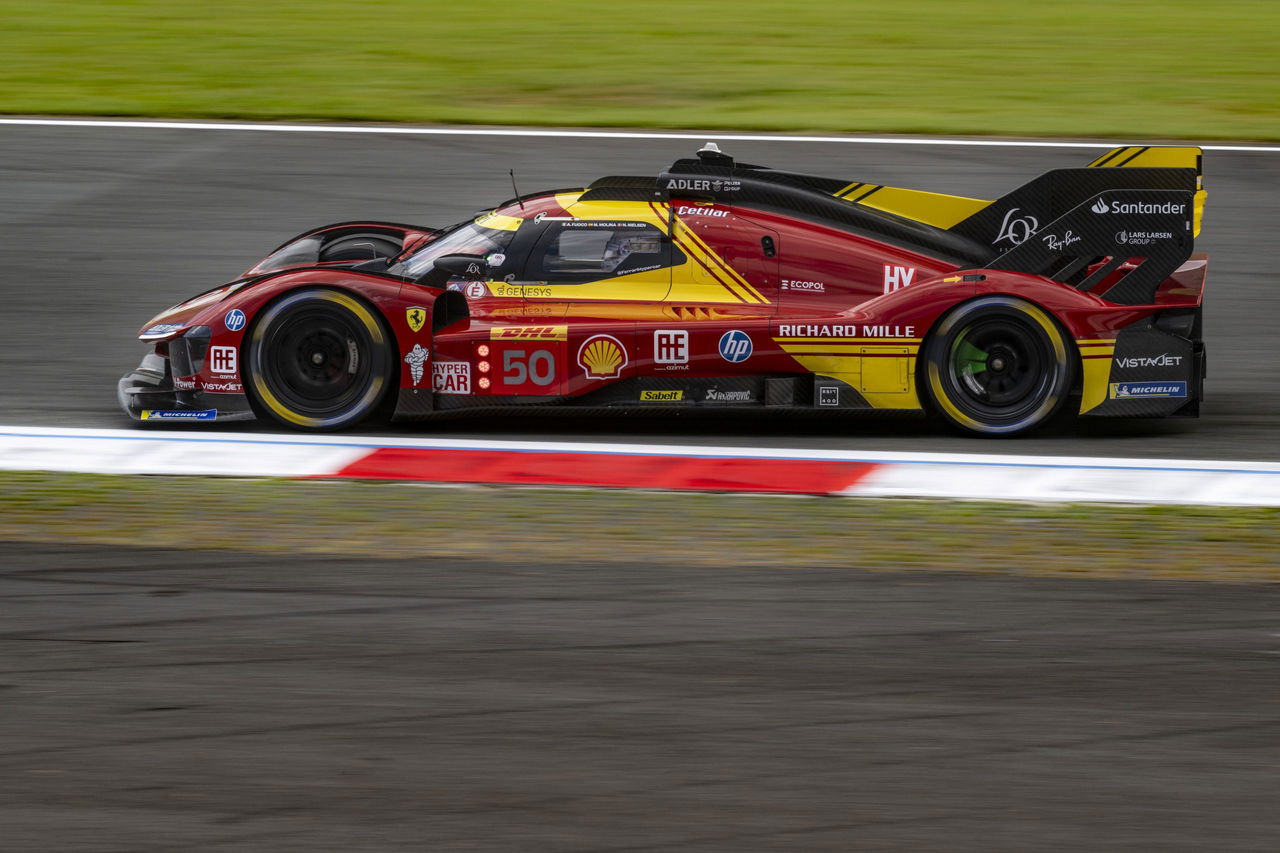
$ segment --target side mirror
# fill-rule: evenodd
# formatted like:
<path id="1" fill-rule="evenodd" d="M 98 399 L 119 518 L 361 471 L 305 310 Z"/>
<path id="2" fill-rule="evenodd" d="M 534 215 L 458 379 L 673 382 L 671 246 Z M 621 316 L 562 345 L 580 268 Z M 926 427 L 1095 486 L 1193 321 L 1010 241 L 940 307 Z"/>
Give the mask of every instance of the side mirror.
<path id="1" fill-rule="evenodd" d="M 440 256 L 433 263 L 433 268 L 420 279 L 421 284 L 434 287 L 442 287 L 450 278 L 466 278 L 472 280 L 484 280 L 488 277 L 489 265 L 485 256 L 462 254 Z"/>
<path id="2" fill-rule="evenodd" d="M 435 260 L 434 268 L 449 274 L 450 277 L 469 277 L 475 279 L 483 279 L 487 274 L 489 266 L 486 257 L 477 255 L 458 254 L 456 255 L 445 255 Z"/>

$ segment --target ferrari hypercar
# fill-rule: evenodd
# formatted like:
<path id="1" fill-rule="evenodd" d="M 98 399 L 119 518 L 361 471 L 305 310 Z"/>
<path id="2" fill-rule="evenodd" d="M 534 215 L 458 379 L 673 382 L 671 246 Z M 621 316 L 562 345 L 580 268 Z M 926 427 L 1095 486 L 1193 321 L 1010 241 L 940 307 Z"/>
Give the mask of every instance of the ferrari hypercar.
<path id="1" fill-rule="evenodd" d="M 713 407 L 927 411 L 958 430 L 994 437 L 1024 433 L 1066 413 L 1092 417 L 1197 416 L 1203 395 L 1202 298 L 1208 258 L 1193 252 L 1205 201 L 1199 148 L 1123 146 L 1082 167 L 1052 170 L 992 201 L 785 171 L 741 163 L 712 144 L 654 176 L 606 176 L 588 186 L 520 196 L 445 229 L 373 221 L 333 224 L 299 235 L 236 279 L 160 313 L 138 335 L 152 349 L 118 385 L 118 402 L 131 417 L 146 422 L 265 419 L 300 430 L 337 430 L 372 419 L 416 420 L 465 409 L 550 406 L 609 407 L 625 410 Z"/>

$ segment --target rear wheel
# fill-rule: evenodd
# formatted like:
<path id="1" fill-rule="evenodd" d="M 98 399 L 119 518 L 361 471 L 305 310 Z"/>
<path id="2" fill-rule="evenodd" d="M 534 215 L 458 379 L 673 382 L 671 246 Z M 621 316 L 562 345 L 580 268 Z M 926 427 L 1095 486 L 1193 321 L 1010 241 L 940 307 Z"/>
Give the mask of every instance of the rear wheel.
<path id="1" fill-rule="evenodd" d="M 310 289 L 292 292 L 271 305 L 256 319 L 248 337 L 247 388 L 256 408 L 269 417 L 294 428 L 321 431 L 356 425 L 375 413 L 391 388 L 392 360 L 390 354 L 390 335 L 372 309 L 350 294 L 328 289 Z"/>
<path id="2" fill-rule="evenodd" d="M 946 316 L 928 338 L 923 351 L 924 386 L 933 411 L 951 425 L 973 434 L 1006 436 L 1026 432 L 1046 423 L 1058 412 L 1070 394 L 1075 370 L 1075 353 L 1064 332 L 1044 310 L 1024 300 L 1006 296 L 988 296 L 963 304 Z"/>

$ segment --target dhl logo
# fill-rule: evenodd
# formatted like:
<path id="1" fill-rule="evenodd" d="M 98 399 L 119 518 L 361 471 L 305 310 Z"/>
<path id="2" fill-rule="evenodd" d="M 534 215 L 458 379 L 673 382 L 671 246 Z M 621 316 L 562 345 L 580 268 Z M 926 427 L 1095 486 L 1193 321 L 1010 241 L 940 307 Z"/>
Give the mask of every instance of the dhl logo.
<path id="1" fill-rule="evenodd" d="M 563 341 L 567 340 L 567 326 L 518 326 L 496 327 L 491 329 L 491 340 L 546 340 Z"/>

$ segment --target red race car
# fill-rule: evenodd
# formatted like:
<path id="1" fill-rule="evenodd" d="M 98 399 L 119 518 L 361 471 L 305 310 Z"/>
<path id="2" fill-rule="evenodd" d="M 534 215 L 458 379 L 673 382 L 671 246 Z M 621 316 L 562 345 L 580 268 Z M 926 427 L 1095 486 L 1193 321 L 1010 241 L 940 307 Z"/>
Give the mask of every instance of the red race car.
<path id="1" fill-rule="evenodd" d="M 813 176 L 736 162 L 711 144 L 655 177 L 606 177 L 584 187 L 518 197 L 463 223 L 440 229 L 376 222 L 332 224 L 292 239 L 238 279 L 161 313 L 139 335 L 153 350 L 118 386 L 119 403 L 132 417 L 149 422 L 267 418 L 303 430 L 334 430 L 374 418 L 423 419 L 441 411 L 502 406 L 824 408 L 854 410 L 928 410 L 959 430 L 1010 436 L 1037 427 L 1065 408 L 1086 416 L 1197 416 L 1205 371 L 1201 304 L 1208 257 L 1192 253 L 1204 205 L 1199 148 L 1126 146 L 1109 152 L 1085 167 L 1050 171 L 994 202 Z"/>

